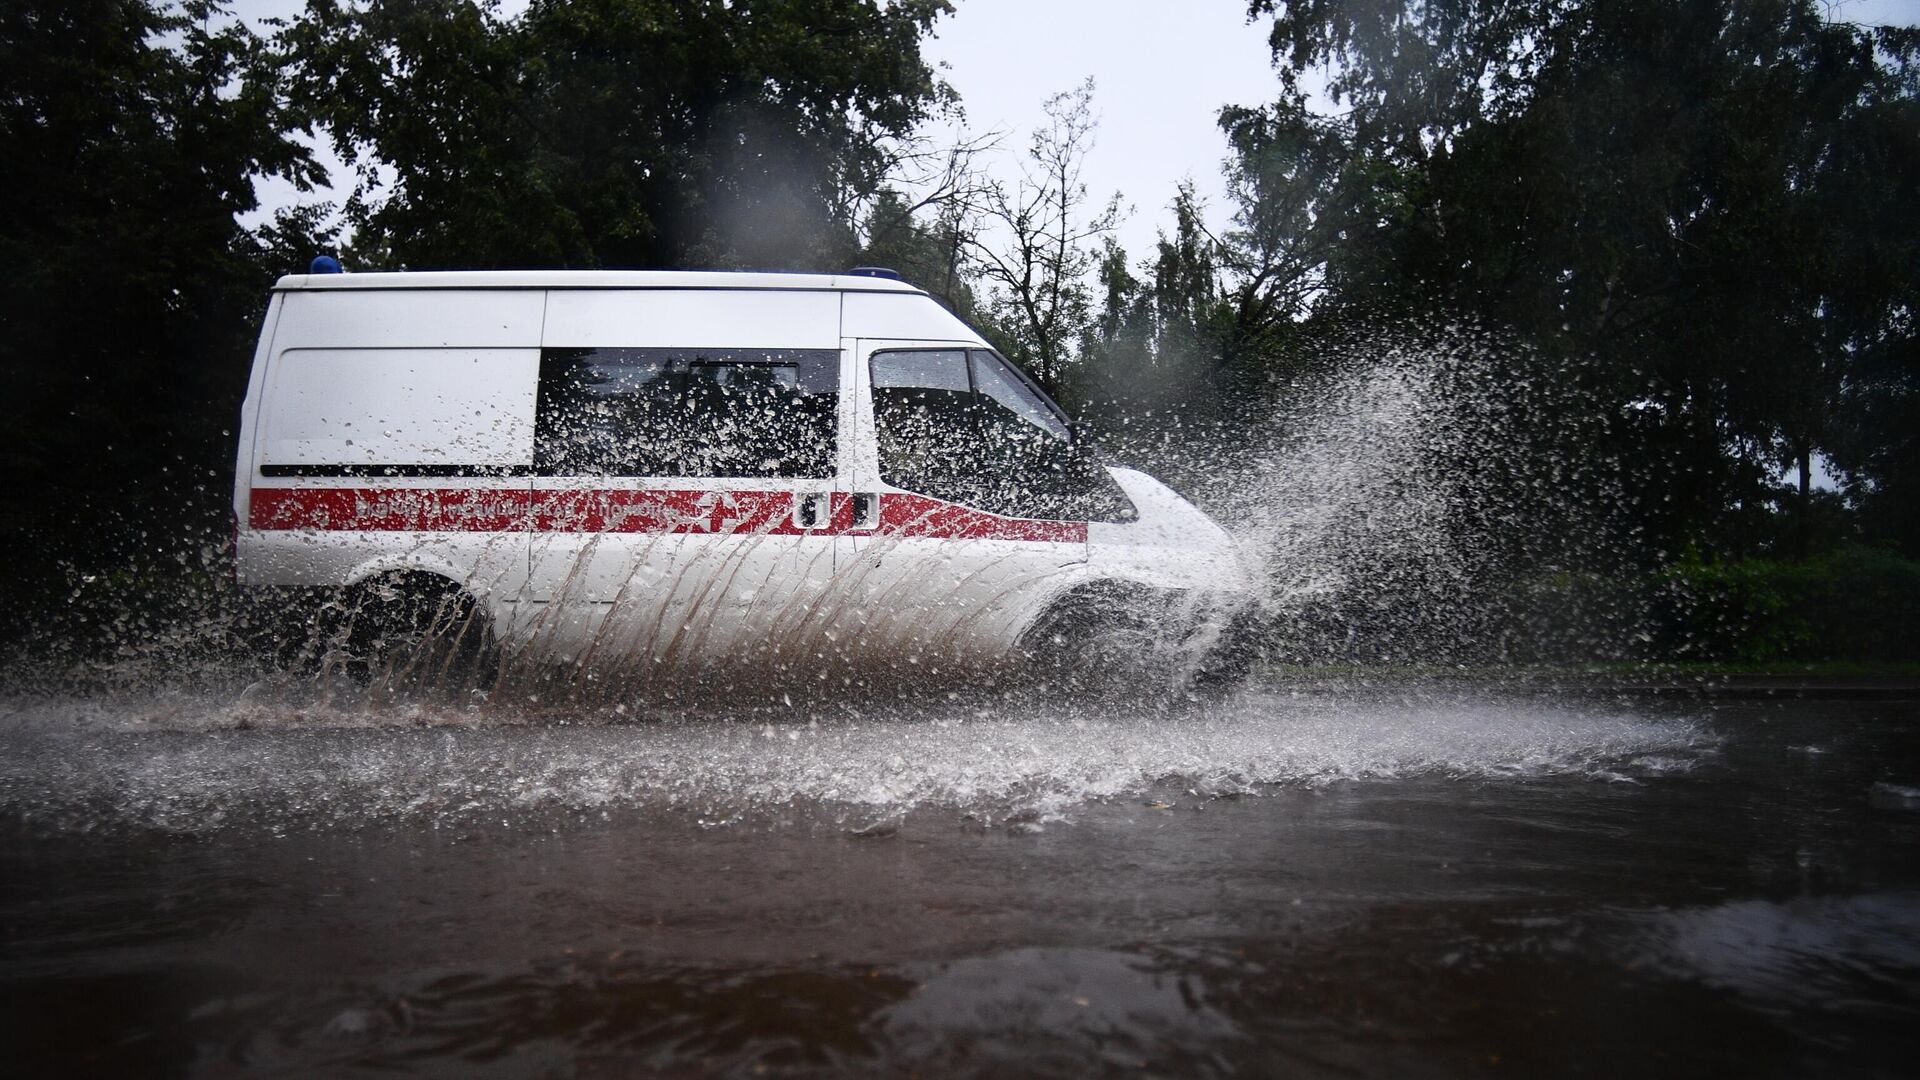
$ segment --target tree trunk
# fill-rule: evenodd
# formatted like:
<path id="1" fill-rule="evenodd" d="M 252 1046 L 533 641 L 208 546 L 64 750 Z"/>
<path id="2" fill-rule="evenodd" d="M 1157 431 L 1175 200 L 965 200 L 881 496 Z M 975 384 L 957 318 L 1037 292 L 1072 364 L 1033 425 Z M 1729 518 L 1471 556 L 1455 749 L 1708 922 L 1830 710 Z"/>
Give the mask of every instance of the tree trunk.
<path id="1" fill-rule="evenodd" d="M 1798 440 L 1795 449 L 1798 468 L 1799 500 L 1795 541 L 1796 560 L 1804 561 L 1808 558 L 1811 538 L 1811 450 L 1810 441 L 1804 439 Z"/>

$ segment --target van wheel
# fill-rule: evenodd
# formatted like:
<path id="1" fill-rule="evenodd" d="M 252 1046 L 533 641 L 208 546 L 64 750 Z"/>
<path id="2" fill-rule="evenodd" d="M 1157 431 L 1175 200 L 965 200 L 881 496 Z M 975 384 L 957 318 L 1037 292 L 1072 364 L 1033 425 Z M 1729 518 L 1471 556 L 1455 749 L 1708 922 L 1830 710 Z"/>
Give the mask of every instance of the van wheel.
<path id="1" fill-rule="evenodd" d="M 1161 627 L 1157 618 L 1165 604 L 1153 595 L 1108 582 L 1079 587 L 1053 603 L 1022 637 L 1022 651 L 1037 673 L 1063 688 L 1079 691 L 1155 686 L 1165 681 Z"/>
<path id="2" fill-rule="evenodd" d="M 1252 604 L 1242 608 L 1229 619 L 1194 674 L 1194 689 L 1203 695 L 1216 700 L 1237 692 L 1251 681 L 1254 671 L 1267 657 L 1265 642 L 1273 640 L 1273 616 L 1259 604 Z"/>
<path id="3" fill-rule="evenodd" d="M 1218 701 L 1246 684 L 1259 657 L 1256 614 L 1249 609 L 1220 624 L 1222 613 L 1189 607 L 1181 594 L 1102 581 L 1076 588 L 1057 600 L 1023 636 L 1023 652 L 1041 675 L 1073 691 L 1108 690 Z"/>
<path id="4" fill-rule="evenodd" d="M 1208 653 L 1192 675 L 1192 688 L 1195 693 L 1208 701 L 1218 701 L 1233 695 L 1249 683 L 1256 658 L 1256 651 L 1250 646 L 1229 641 Z"/>
<path id="5" fill-rule="evenodd" d="M 490 625 L 476 602 L 460 585 L 436 575 L 391 570 L 345 590 L 323 610 L 321 632 L 323 669 L 376 689 L 418 690 L 486 688 L 497 666 Z"/>

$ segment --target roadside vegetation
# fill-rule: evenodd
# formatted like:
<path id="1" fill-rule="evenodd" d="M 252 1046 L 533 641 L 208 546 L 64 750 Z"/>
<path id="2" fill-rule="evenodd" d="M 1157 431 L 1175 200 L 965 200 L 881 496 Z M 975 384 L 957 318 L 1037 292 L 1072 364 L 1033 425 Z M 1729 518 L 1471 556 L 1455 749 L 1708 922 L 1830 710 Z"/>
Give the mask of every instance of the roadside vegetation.
<path id="1" fill-rule="evenodd" d="M 468 0 L 312 0 L 298 17 L 256 33 L 215 0 L 19 0 L 0 11 L 0 369 L 8 402 L 0 508 L 6 637 L 43 653 L 162 648 L 161 622 L 237 618 L 222 565 L 237 413 L 267 288 L 324 251 L 354 268 L 891 266 L 951 304 L 1084 419 L 1088 436 L 1228 506 L 1209 474 L 1256 471 L 1316 423 L 1314 403 L 1390 361 L 1454 404 L 1414 479 L 1449 496 L 1428 544 L 1476 553 L 1467 571 L 1423 561 L 1372 589 L 1309 595 L 1272 619 L 1270 663 L 1700 663 L 1732 669 L 1920 663 L 1920 333 L 1920 28 L 1850 25 L 1815 0 L 1251 1 L 1247 33 L 1268 36 L 1277 68 L 1270 101 L 1220 103 L 1232 227 L 1213 231 L 1192 190 L 1125 194 L 1168 209 L 1155 251 L 1125 252 L 1113 238 L 1118 202 L 1079 184 L 1095 127 L 1097 87 L 1065 84 L 1037 132 L 933 142 L 924 134 L 962 104 L 919 51 L 940 20 L 967 16 L 941 0 L 535 1 L 514 18 Z M 248 227 L 267 182 L 306 196 Z M 349 165 L 347 186 L 323 196 L 322 147 Z"/>

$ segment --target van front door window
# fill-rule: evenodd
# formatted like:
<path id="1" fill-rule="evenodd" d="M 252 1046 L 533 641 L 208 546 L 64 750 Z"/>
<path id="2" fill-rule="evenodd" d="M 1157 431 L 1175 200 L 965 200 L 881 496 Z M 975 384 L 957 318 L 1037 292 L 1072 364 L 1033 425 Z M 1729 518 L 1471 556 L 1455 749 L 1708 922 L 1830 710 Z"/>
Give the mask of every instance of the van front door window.
<path id="1" fill-rule="evenodd" d="M 882 350 L 870 359 L 881 478 L 894 487 L 1011 517 L 1063 520 L 1130 520 L 1134 511 L 1105 468 L 1088 459 L 1072 442 L 1066 420 L 1053 405 L 988 350 Z"/>

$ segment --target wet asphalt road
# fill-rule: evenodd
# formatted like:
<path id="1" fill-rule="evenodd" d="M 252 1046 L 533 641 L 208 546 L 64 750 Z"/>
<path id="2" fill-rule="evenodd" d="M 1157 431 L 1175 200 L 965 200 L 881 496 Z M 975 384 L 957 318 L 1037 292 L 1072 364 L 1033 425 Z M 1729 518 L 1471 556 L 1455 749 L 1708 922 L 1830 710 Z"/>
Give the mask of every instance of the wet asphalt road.
<path id="1" fill-rule="evenodd" d="M 1920 784 L 1920 705 L 1903 701 L 1665 702 L 1291 689 L 1275 683 L 1218 707 L 1151 715 L 1116 707 L 1044 708 L 1013 701 L 665 718 L 273 715 L 214 703 L 13 701 L 0 734 L 0 1021 L 12 1076 L 500 1075 L 1296 1075 L 1907 1076 L 1920 1040 L 1920 810 L 1899 789 Z"/>

